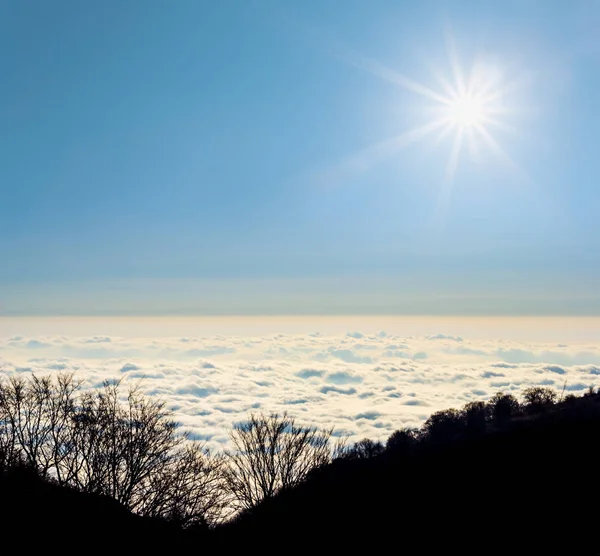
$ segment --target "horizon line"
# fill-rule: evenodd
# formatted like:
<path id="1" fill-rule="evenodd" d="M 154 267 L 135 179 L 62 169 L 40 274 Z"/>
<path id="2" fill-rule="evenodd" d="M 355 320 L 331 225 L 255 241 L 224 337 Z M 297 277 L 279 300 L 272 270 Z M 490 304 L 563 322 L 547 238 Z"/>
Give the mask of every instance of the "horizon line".
<path id="1" fill-rule="evenodd" d="M 199 313 L 165 312 L 134 313 L 116 312 L 98 313 L 40 313 L 16 312 L 0 313 L 0 318 L 289 318 L 309 318 L 314 317 L 325 318 L 329 317 L 334 318 L 359 317 L 364 318 L 400 317 L 447 318 L 600 318 L 600 312 L 586 313 L 557 313 L 553 312 L 543 313 L 507 313 L 501 312 L 479 313 L 469 312 L 463 313 L 397 312 L 378 313 L 364 312 L 334 313 L 329 312 L 319 313 L 308 312 L 304 313 L 299 312 L 281 313 L 274 312 L 256 313 L 219 312 Z"/>

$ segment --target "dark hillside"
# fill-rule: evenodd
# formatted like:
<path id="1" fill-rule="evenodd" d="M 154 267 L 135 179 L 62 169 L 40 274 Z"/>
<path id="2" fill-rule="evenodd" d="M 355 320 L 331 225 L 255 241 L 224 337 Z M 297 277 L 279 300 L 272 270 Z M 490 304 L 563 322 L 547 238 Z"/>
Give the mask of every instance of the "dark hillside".
<path id="1" fill-rule="evenodd" d="M 43 553 L 58 550 L 62 553 L 123 553 L 136 554 L 142 551 L 152 553 L 162 547 L 172 547 L 184 543 L 184 533 L 160 519 L 142 518 L 131 513 L 119 503 L 110 497 L 84 493 L 42 479 L 29 469 L 19 467 L 0 474 L 0 525 L 4 533 L 4 543 L 17 553 L 23 551 L 27 554 L 36 552 Z M 196 540 L 201 539 L 200 535 L 196 534 Z M 2 550 L 5 555 L 11 552 Z"/>
<path id="2" fill-rule="evenodd" d="M 467 439 L 445 446 L 429 447 L 410 457 L 379 456 L 371 459 L 350 461 L 341 460 L 318 472 L 303 486 L 262 504 L 219 532 L 225 538 L 264 547 L 266 538 L 269 546 L 304 551 L 326 548 L 352 552 L 359 546 L 367 547 L 369 552 L 406 552 L 410 554 L 442 554 L 453 549 L 461 553 L 542 554 L 560 552 L 567 554 L 598 553 L 597 465 L 599 460 L 600 418 L 598 411 L 598 397 L 580 398 L 578 407 L 571 410 L 561 404 L 552 413 L 516 420 L 508 430 L 473 439 Z"/>
<path id="3" fill-rule="evenodd" d="M 229 523 L 198 521 L 182 523 L 180 510 L 189 510 L 188 501 L 195 500 L 200 511 L 227 494 L 227 459 L 217 459 L 219 467 L 196 466 L 202 452 L 190 452 L 192 460 L 167 458 L 167 462 L 193 462 L 184 474 L 163 476 L 177 479 L 160 492 L 164 502 L 183 493 L 198 493 L 165 515 L 138 515 L 112 497 L 58 483 L 31 464 L 24 465 L 11 443 L 3 442 L 19 457 L 7 461 L 0 475 L 0 519 L 6 546 L 27 553 L 46 551 L 143 554 L 164 553 L 302 553 L 513 554 L 598 554 L 597 492 L 600 428 L 600 395 L 592 389 L 582 397 L 568 396 L 558 403 L 555 391 L 535 386 L 524 391 L 524 404 L 501 392 L 486 402 L 471 402 L 461 410 L 451 409 L 433 413 L 420 430 L 401 429 L 388 438 L 387 446 L 365 439 L 312 467 L 300 480 L 284 485 L 251 504 Z M 278 416 L 250 421 L 259 428 L 239 428 L 238 432 L 278 430 L 281 444 L 244 444 L 238 454 L 251 453 L 255 456 L 252 473 L 268 480 L 268 468 L 296 461 L 270 457 L 286 446 L 306 449 L 307 443 L 293 444 L 290 439 L 300 438 L 319 447 L 319 458 L 329 449 L 325 438 L 302 427 L 286 427 Z M 152 494 L 151 483 L 139 483 L 140 501 Z M 103 464 L 106 453 L 98 452 L 94 463 Z M 4 420 L 5 432 L 16 429 Z M 211 482 L 202 481 L 204 476 L 219 478 Z M 224 468 L 224 477 L 212 473 Z M 189 490 L 198 484 L 202 490 Z"/>

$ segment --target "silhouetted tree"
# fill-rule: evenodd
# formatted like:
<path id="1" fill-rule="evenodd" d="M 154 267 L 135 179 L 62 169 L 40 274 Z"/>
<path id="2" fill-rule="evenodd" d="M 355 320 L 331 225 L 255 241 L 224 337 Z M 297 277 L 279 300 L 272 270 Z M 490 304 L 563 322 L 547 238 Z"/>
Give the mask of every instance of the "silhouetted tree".
<path id="1" fill-rule="evenodd" d="M 32 374 L 28 381 L 22 376 L 13 376 L 0 382 L 0 444 L 8 457 L 18 459 L 33 467 L 44 476 L 51 474 L 62 484 L 64 479 L 61 465 L 70 445 L 71 435 L 70 425 L 75 401 L 75 394 L 82 383 L 75 381 L 72 374 L 58 374 L 54 380 L 50 377 L 38 377 Z"/>
<path id="2" fill-rule="evenodd" d="M 484 434 L 486 430 L 486 426 L 490 413 L 488 405 L 480 401 L 468 402 L 463 408 L 462 414 L 467 434 L 474 436 Z"/>
<path id="3" fill-rule="evenodd" d="M 162 401 L 146 397 L 135 387 L 122 395 L 119 382 L 105 382 L 101 388 L 79 392 L 81 384 L 70 374 L 59 374 L 52 377 L 22 376 L 0 377 L 0 468 L 19 463 L 33 469 L 42 476 L 85 492 L 108 495 L 136 513 L 165 517 L 184 525 L 215 522 L 218 514 L 225 506 L 223 487 L 223 458 L 214 458 L 198 444 L 188 440 L 186 434 L 178 434 L 176 423 Z"/>
<path id="4" fill-rule="evenodd" d="M 502 426 L 506 425 L 519 410 L 520 406 L 518 400 L 513 395 L 502 392 L 498 392 L 487 402 L 490 413 L 493 420 L 496 424 Z"/>
<path id="5" fill-rule="evenodd" d="M 75 420 L 73 449 L 64 473 L 81 490 L 105 494 L 114 498 L 133 511 L 143 505 L 147 490 L 153 476 L 170 463 L 174 450 L 186 440 L 184 436 L 175 434 L 177 426 L 170 411 L 165 408 L 164 402 L 143 396 L 138 389 L 130 389 L 124 402 L 120 401 L 120 382 L 105 382 L 102 388 L 85 394 Z"/>
<path id="6" fill-rule="evenodd" d="M 369 459 L 380 455 L 384 452 L 384 447 L 382 443 L 378 441 L 375 441 L 365 438 L 355 443 L 344 451 L 343 458 L 346 459 Z"/>
<path id="7" fill-rule="evenodd" d="M 451 409 L 443 410 L 433 413 L 425 422 L 422 427 L 422 431 L 428 440 L 435 443 L 446 442 L 454 439 L 464 431 L 464 423 L 461 412 L 453 408 Z"/>
<path id="8" fill-rule="evenodd" d="M 540 412 L 556 403 L 557 394 L 553 389 L 546 387 L 535 386 L 525 389 L 522 394 L 527 408 L 532 413 Z"/>
<path id="9" fill-rule="evenodd" d="M 200 442 L 191 441 L 185 433 L 180 433 L 172 414 L 159 399 L 145 397 L 136 387 L 124 392 L 119 381 L 107 381 L 99 388 L 86 390 L 68 373 L 48 377 L 29 375 L 0 376 L 0 479 L 8 468 L 25 470 L 44 484 L 59 483 L 88 493 L 108 495 L 136 514 L 165 519 L 181 527 L 201 529 L 218 523 L 237 510 L 256 506 L 261 500 L 272 497 L 282 489 L 291 489 L 310 478 L 325 484 L 345 473 L 352 474 L 372 465 L 373 469 L 394 467 L 387 458 L 375 458 L 384 452 L 382 443 L 366 438 L 343 450 L 344 440 L 334 440 L 333 429 L 299 426 L 288 414 L 251 415 L 247 421 L 236 425 L 231 433 L 233 449 L 222 455 L 214 455 Z M 450 409 L 433 413 L 420 429 L 396 430 L 387 441 L 385 452 L 391 454 L 407 454 L 422 443 L 445 444 L 469 435 L 484 435 L 488 423 L 505 426 L 521 407 L 512 395 L 499 392 L 487 402 L 469 402 L 462 410 Z M 590 417 L 600 412 L 596 399 L 582 399 L 568 394 L 556 415 Z M 534 413 L 555 404 L 557 395 L 552 389 L 534 385 L 523 392 L 526 409 Z M 350 459 L 375 459 L 369 466 L 340 464 L 329 469 L 321 469 L 341 454 Z M 544 429 L 548 420 L 531 418 L 519 422 L 525 427 Z M 418 458 L 409 461 L 417 465 L 430 454 L 420 448 Z M 583 398 L 598 395 L 592 387 Z M 465 443 L 473 449 L 479 449 L 479 443 Z M 498 435 L 498 443 L 511 435 Z M 515 440 L 522 449 L 528 447 L 520 440 Z M 445 453 L 443 449 L 436 452 L 436 457 Z"/>
<path id="10" fill-rule="evenodd" d="M 138 509 L 140 515 L 164 518 L 183 527 L 203 527 L 216 524 L 225 518 L 228 505 L 228 500 L 225 487 L 224 459 L 223 455 L 215 455 L 198 443 L 187 443 L 178 449 L 158 473 L 153 474 L 147 484 L 145 494 Z"/>
<path id="11" fill-rule="evenodd" d="M 404 455 L 410 453 L 419 440 L 419 430 L 415 428 L 404 428 L 393 432 L 387 440 L 385 449 L 387 453 L 397 455 Z"/>
<path id="12" fill-rule="evenodd" d="M 251 415 L 248 421 L 236 424 L 230 435 L 234 450 L 227 452 L 226 486 L 238 508 L 251 508 L 264 499 L 274 496 L 280 489 L 292 487 L 304 480 L 311 471 L 330 462 L 338 447 L 331 441 L 333 429 L 320 430 L 314 427 L 306 427 L 297 425 L 294 419 L 286 414 L 280 415 L 273 413 L 269 415 Z"/>
<path id="13" fill-rule="evenodd" d="M 564 397 L 563 402 L 566 406 L 572 407 L 577 403 L 578 397 L 572 393 L 569 393 Z"/>

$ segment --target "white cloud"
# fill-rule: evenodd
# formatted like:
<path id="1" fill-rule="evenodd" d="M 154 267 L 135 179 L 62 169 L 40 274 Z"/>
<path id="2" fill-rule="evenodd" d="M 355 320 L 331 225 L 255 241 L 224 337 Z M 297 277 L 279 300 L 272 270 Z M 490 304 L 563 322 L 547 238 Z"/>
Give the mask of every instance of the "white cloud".
<path id="1" fill-rule="evenodd" d="M 427 339 L 432 340 L 451 340 L 457 342 L 462 342 L 463 338 L 462 337 L 438 333 L 438 334 L 426 336 Z"/>
<path id="2" fill-rule="evenodd" d="M 182 426 L 215 447 L 226 445 L 232 424 L 244 419 L 251 411 L 288 411 L 302 422 L 334 427 L 338 433 L 350 434 L 353 441 L 364 437 L 385 440 L 393 430 L 405 426 L 417 426 L 434 411 L 489 397 L 500 389 L 516 393 L 530 385 L 548 385 L 578 393 L 591 385 L 600 386 L 600 344 L 582 343 L 530 342 L 439 334 L 411 336 L 376 329 L 371 333 L 324 332 L 262 333 L 196 335 L 188 333 L 171 337 L 95 334 L 82 337 L 63 334 L 26 336 L 15 331 L 0 339 L 0 364 L 3 374 L 75 372 L 87 387 L 99 387 L 104 380 L 116 378 L 140 386 L 146 394 L 161 397 L 175 413 Z"/>

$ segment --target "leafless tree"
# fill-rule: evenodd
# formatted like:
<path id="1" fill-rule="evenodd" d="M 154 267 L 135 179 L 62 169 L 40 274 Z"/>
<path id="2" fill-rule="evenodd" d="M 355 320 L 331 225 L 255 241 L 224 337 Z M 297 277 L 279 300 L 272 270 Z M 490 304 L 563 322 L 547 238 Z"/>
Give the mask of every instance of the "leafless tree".
<path id="1" fill-rule="evenodd" d="M 15 425 L 15 418 L 12 401 L 12 384 L 5 380 L 0 381 L 0 471 L 5 469 L 15 463 L 20 459 L 20 453 L 18 448 L 17 433 L 17 428 Z"/>
<path id="2" fill-rule="evenodd" d="M 291 487 L 303 481 L 311 471 L 330 462 L 338 449 L 338 444 L 332 442 L 333 429 L 318 429 L 312 426 L 306 427 L 297 425 L 294 418 L 285 413 L 281 415 L 273 413 L 269 415 L 259 414 L 252 414 L 246 422 L 236 424 L 230 435 L 234 450 L 227 452 L 226 485 L 238 508 L 251 508 L 264 499 L 274 496 L 279 490 Z"/>
<path id="3" fill-rule="evenodd" d="M 138 388 L 132 388 L 123 394 L 120 382 L 106 381 L 100 389 L 80 391 L 81 383 L 70 374 L 59 374 L 54 377 L 16 376 L 0 380 L 0 469 L 17 461 L 22 461 L 61 484 L 69 485 L 83 491 L 111 496 L 135 513 L 166 517 L 184 526 L 216 522 L 226 506 L 222 457 L 214 457 L 198 443 L 189 440 L 186 434 L 179 434 L 178 425 L 162 401 L 143 396 Z"/>
<path id="4" fill-rule="evenodd" d="M 185 436 L 176 434 L 177 423 L 171 418 L 171 413 L 165 407 L 164 402 L 145 397 L 135 388 L 129 390 L 126 396 L 122 401 L 119 382 L 105 382 L 101 389 L 85 393 L 72 417 L 72 440 L 70 454 L 63 459 L 65 465 L 62 474 L 81 490 L 106 494 L 116 499 L 132 511 L 136 511 L 143 503 L 148 481 L 173 459 L 173 451 L 185 441 Z"/>
<path id="5" fill-rule="evenodd" d="M 38 377 L 32 374 L 28 381 L 22 376 L 13 376 L 0 382 L 0 445 L 8 447 L 5 452 L 36 468 L 43 475 L 54 475 L 58 481 L 62 482 L 60 463 L 65 454 L 70 437 L 70 422 L 76 393 L 80 386 L 80 381 L 75 381 L 72 374 L 58 374 L 55 381 L 48 377 Z"/>
<path id="6" fill-rule="evenodd" d="M 222 455 L 214 455 L 198 442 L 188 442 L 177 450 L 169 462 L 163 466 L 159 472 L 152 475 L 146 485 L 146 493 L 137 511 L 142 515 L 163 517 L 184 527 L 215 525 L 226 517 L 229 504 L 224 482 L 225 478 L 224 468 L 225 460 Z"/>

